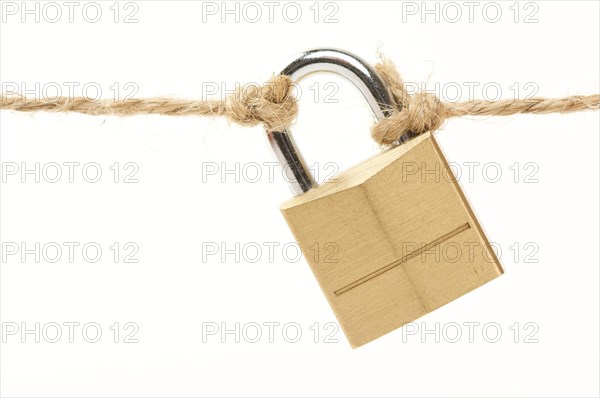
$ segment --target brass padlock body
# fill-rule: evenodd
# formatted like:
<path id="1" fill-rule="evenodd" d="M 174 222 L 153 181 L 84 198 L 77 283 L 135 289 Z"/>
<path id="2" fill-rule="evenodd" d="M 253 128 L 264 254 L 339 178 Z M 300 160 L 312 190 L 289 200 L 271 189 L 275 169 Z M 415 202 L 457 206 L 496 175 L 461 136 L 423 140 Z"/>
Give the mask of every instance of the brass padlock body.
<path id="1" fill-rule="evenodd" d="M 351 345 L 358 347 L 419 318 L 499 276 L 504 272 L 432 133 L 426 133 L 400 146 L 388 150 L 338 175 L 333 182 L 325 183 L 282 204 L 281 210 Z"/>

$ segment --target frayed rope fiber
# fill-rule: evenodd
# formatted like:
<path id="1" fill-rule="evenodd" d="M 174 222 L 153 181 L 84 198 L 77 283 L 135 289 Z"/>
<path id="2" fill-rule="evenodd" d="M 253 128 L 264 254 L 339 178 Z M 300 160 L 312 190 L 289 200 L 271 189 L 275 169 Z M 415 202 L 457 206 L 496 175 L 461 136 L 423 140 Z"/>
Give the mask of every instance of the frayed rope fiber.
<path id="1" fill-rule="evenodd" d="M 261 123 L 268 131 L 280 131 L 290 126 L 296 117 L 298 110 L 297 102 L 293 95 L 293 83 L 288 76 L 273 76 L 265 85 L 247 85 L 239 88 L 231 95 L 222 100 L 212 100 L 200 101 L 164 98 L 130 99 L 120 101 L 114 100 L 97 100 L 78 97 L 74 98 L 62 97 L 44 100 L 28 98 L 16 95 L 2 95 L 0 102 L 0 109 L 27 112 L 45 111 L 50 112 L 74 112 L 92 115 L 111 115 L 126 116 L 144 114 L 156 114 L 174 116 L 217 116 L 226 117 L 229 121 L 245 126 L 255 126 Z M 539 114 L 576 112 L 586 110 L 600 110 L 600 94 L 585 96 L 571 96 L 557 99 L 539 98 L 491 101 L 477 100 L 453 103 L 440 101 L 434 94 L 420 92 L 410 96 L 398 71 L 391 61 L 385 60 L 374 66 L 386 84 L 392 96 L 393 106 L 388 116 L 375 124 L 372 129 L 372 136 L 375 141 L 384 145 L 392 144 L 407 133 L 415 135 L 439 129 L 447 118 L 466 116 L 505 116 L 526 113 Z"/>

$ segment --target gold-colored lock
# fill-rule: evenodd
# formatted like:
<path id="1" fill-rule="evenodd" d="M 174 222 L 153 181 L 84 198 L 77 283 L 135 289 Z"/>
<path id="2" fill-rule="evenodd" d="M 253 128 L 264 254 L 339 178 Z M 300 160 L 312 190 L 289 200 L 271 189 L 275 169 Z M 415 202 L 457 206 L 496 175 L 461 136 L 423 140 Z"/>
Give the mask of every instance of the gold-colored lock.
<path id="1" fill-rule="evenodd" d="M 503 271 L 433 135 L 427 132 L 415 138 L 403 137 L 399 145 L 339 174 L 334 182 L 316 186 L 295 147 L 289 131 L 269 132 L 269 138 L 280 158 L 295 174 L 294 192 L 304 192 L 281 205 L 281 210 L 352 347 L 363 345 L 432 311 L 501 275 Z M 361 59 L 339 50 L 314 50 L 306 53 L 282 72 L 296 80 L 315 70 L 335 71 L 350 79 L 363 93 L 378 117 L 383 117 L 390 101 L 387 89 L 375 71 Z M 329 256 L 314 255 L 327 248 Z"/>

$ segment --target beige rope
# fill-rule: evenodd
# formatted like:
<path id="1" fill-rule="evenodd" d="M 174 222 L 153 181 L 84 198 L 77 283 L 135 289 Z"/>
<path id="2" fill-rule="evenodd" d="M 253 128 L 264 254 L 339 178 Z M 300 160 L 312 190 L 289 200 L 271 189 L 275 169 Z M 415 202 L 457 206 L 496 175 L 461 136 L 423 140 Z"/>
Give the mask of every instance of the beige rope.
<path id="1" fill-rule="evenodd" d="M 209 100 L 205 101 L 164 98 L 132 99 L 117 101 L 108 99 L 100 100 L 78 97 L 73 98 L 65 97 L 59 97 L 46 100 L 34 99 L 14 95 L 10 96 L 2 95 L 0 103 L 0 109 L 28 112 L 44 111 L 49 112 L 74 112 L 92 115 L 109 115 L 128 116 L 144 114 L 156 114 L 172 116 L 223 116 L 231 121 L 244 126 L 254 126 L 262 123 L 269 130 L 281 130 L 291 125 L 297 114 L 297 103 L 292 94 L 293 83 L 288 76 L 275 76 L 262 86 L 254 85 L 245 85 L 223 100 Z"/>
<path id="2" fill-rule="evenodd" d="M 416 135 L 429 131 L 434 131 L 441 127 L 445 120 L 450 117 L 473 116 L 505 116 L 524 113 L 540 114 L 557 113 L 567 113 L 588 110 L 600 110 L 600 94 L 585 96 L 571 96 L 557 99 L 539 98 L 531 98 L 523 100 L 508 99 L 496 101 L 475 100 L 464 102 L 453 103 L 440 101 L 434 94 L 420 92 L 410 96 L 394 64 L 387 59 L 374 66 L 389 88 L 394 104 L 394 108 L 391 115 L 380 121 L 372 127 L 372 138 L 380 144 L 391 144 L 407 133 L 412 133 Z"/>
<path id="3" fill-rule="evenodd" d="M 52 112 L 75 112 L 93 115 L 116 115 L 123 116 L 143 114 L 157 114 L 175 116 L 222 116 L 233 122 L 246 126 L 264 125 L 266 129 L 279 131 L 290 126 L 297 115 L 297 103 L 292 94 L 293 83 L 288 76 L 274 76 L 264 86 L 252 85 L 245 85 L 223 100 L 197 101 L 165 98 L 131 99 L 120 101 L 61 97 L 49 100 L 32 99 L 20 96 L 7 96 L 3 94 L 0 101 L 0 109 L 27 112 L 43 111 Z M 539 98 L 532 98 L 524 100 L 507 100 L 491 101 L 477 100 L 456 103 L 442 102 L 434 95 L 427 93 L 418 93 L 409 95 L 397 70 L 391 61 L 385 60 L 375 66 L 390 91 L 394 104 L 389 116 L 375 124 L 372 129 L 373 139 L 381 144 L 391 144 L 407 133 L 417 134 L 438 130 L 447 118 L 465 116 L 504 116 L 525 113 L 541 114 L 552 113 L 564 113 L 600 109 L 600 95 L 572 96 L 557 99 Z"/>

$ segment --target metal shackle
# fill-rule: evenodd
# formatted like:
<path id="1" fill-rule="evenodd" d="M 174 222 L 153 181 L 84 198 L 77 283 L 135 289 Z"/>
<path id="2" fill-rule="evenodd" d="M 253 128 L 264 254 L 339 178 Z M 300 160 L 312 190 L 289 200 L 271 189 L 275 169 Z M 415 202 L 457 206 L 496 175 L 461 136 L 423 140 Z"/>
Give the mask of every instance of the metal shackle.
<path id="1" fill-rule="evenodd" d="M 289 76 L 296 83 L 306 76 L 316 72 L 332 72 L 349 80 L 364 96 L 378 120 L 388 116 L 389 110 L 393 108 L 390 94 L 385 84 L 377 72 L 367 63 L 356 55 L 336 49 L 315 49 L 304 52 L 284 69 L 280 74 Z M 267 131 L 267 137 L 283 170 L 289 169 L 293 174 L 293 179 L 290 183 L 292 193 L 296 196 L 308 191 L 317 185 L 302 156 L 297 149 L 291 132 L 289 128 L 282 131 Z"/>

